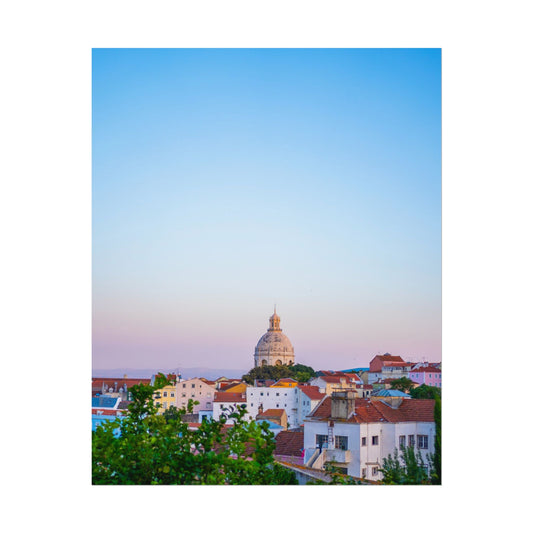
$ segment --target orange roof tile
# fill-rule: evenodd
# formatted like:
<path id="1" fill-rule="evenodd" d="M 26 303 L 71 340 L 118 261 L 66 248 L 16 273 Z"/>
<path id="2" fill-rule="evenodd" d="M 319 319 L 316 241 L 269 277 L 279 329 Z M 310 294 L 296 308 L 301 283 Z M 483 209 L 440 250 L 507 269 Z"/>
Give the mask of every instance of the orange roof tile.
<path id="1" fill-rule="evenodd" d="M 214 398 L 214 402 L 236 402 L 241 403 L 246 402 L 246 395 L 243 393 L 221 392 L 216 392 Z"/>
<path id="2" fill-rule="evenodd" d="M 261 413 L 255 418 L 265 418 L 270 417 L 275 418 L 279 418 L 284 414 L 285 410 L 283 409 L 268 409 L 262 413 Z"/>
<path id="3" fill-rule="evenodd" d="M 314 400 L 319 400 L 323 398 L 326 394 L 325 393 L 321 393 L 318 386 L 305 385 L 301 385 L 298 387 L 309 399 Z"/>
<path id="4" fill-rule="evenodd" d="M 361 423 L 384 422 L 394 423 L 399 422 L 414 422 L 419 421 L 434 422 L 434 417 L 433 413 L 434 407 L 434 400 L 420 399 L 404 399 L 398 408 L 393 408 L 382 400 L 358 399 L 354 399 L 354 415 L 345 421 L 352 423 Z M 329 419 L 331 416 L 331 405 L 332 399 L 329 395 L 308 417 L 320 419 Z"/>
<path id="5" fill-rule="evenodd" d="M 276 437 L 276 447 L 273 455 L 297 456 L 300 458 L 304 444 L 304 433 L 301 431 L 281 431 Z"/>

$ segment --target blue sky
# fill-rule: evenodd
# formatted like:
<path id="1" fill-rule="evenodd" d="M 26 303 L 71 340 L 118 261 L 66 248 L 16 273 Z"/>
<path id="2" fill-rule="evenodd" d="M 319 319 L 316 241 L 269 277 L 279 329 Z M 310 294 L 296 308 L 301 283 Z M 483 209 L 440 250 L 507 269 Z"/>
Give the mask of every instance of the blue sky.
<path id="1" fill-rule="evenodd" d="M 318 368 L 364 367 L 375 354 L 388 352 L 414 360 L 441 360 L 441 50 L 237 49 L 98 49 L 93 51 L 93 366 L 98 369 L 121 367 L 194 367 L 251 368 L 255 344 L 266 328 L 275 303 L 285 332 L 293 342 L 297 361 Z"/>

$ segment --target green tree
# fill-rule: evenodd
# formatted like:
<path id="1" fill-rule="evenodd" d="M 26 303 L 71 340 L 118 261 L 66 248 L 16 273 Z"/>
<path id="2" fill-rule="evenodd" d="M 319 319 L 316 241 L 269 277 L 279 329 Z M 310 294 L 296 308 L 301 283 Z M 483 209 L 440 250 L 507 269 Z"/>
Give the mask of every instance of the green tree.
<path id="1" fill-rule="evenodd" d="M 423 384 L 418 387 L 412 389 L 410 393 L 412 398 L 421 399 L 435 399 L 441 397 L 441 389 L 437 387 L 430 386 L 425 384 Z"/>
<path id="2" fill-rule="evenodd" d="M 430 476 L 428 473 L 432 468 L 431 457 L 429 460 L 429 464 L 425 465 L 420 451 L 416 452 L 413 447 L 409 447 L 401 446 L 400 453 L 396 448 L 393 455 L 389 455 L 383 461 L 383 465 L 379 470 L 383 475 L 382 483 L 387 484 L 410 485 L 416 485 L 431 484 Z"/>
<path id="3" fill-rule="evenodd" d="M 408 378 L 404 376 L 404 377 L 399 378 L 392 381 L 391 380 L 391 385 L 392 389 L 401 391 L 406 393 L 410 393 L 411 390 L 414 386 L 414 382 L 412 381 Z"/>
<path id="4" fill-rule="evenodd" d="M 432 483 L 436 485 L 441 485 L 441 400 L 440 396 L 435 399 L 434 416 L 435 423 L 436 427 L 435 444 L 435 453 L 433 456 L 433 464 L 434 468 L 431 477 Z"/>
<path id="5" fill-rule="evenodd" d="M 316 376 L 316 372 L 311 367 L 300 364 L 293 365 L 267 365 L 253 368 L 246 374 L 241 377 L 248 384 L 253 385 L 255 379 L 264 380 L 269 379 L 278 381 L 277 380 L 284 378 L 291 378 L 301 382 L 307 382 L 311 378 Z"/>
<path id="6" fill-rule="evenodd" d="M 192 412 L 193 404 L 192 399 L 186 409 L 173 410 L 166 416 L 157 414 L 158 410 L 154 403 L 154 392 L 169 382 L 160 374 L 154 386 L 139 384 L 131 388 L 132 401 L 125 416 L 98 426 L 93 433 L 92 446 L 92 484 L 140 485 L 153 484 L 243 484 L 298 484 L 294 474 L 274 462 L 273 455 L 275 440 L 266 423 L 248 422 L 244 420 L 245 409 L 241 407 L 223 414 L 219 420 L 204 420 L 194 432 L 182 418 L 188 412 Z M 233 420 L 233 426 L 224 425 L 229 420 Z"/>

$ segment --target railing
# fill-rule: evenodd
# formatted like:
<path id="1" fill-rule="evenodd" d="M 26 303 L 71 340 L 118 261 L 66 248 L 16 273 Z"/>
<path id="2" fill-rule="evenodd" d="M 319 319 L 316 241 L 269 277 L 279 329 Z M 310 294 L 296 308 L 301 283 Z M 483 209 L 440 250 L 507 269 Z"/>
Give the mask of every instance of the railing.
<path id="1" fill-rule="evenodd" d="M 347 463 L 351 462 L 351 450 L 333 449 L 326 449 L 326 460 L 335 462 L 340 463 Z"/>

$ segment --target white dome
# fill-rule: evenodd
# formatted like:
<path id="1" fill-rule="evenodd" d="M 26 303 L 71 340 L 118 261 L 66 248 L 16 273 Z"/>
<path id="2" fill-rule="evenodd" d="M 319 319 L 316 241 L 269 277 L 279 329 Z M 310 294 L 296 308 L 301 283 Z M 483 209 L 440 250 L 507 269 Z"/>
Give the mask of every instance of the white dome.
<path id="1" fill-rule="evenodd" d="M 255 352 L 256 355 L 262 354 L 277 353 L 281 355 L 293 355 L 294 351 L 293 347 L 287 336 L 280 331 L 267 331 L 260 339 L 256 347 Z"/>
<path id="2" fill-rule="evenodd" d="M 266 333 L 262 336 L 256 346 L 254 356 L 255 362 L 255 366 L 283 364 L 294 364 L 294 349 L 288 337 L 284 334 L 279 326 L 280 322 L 280 318 L 275 312 L 270 318 L 270 327 Z"/>

